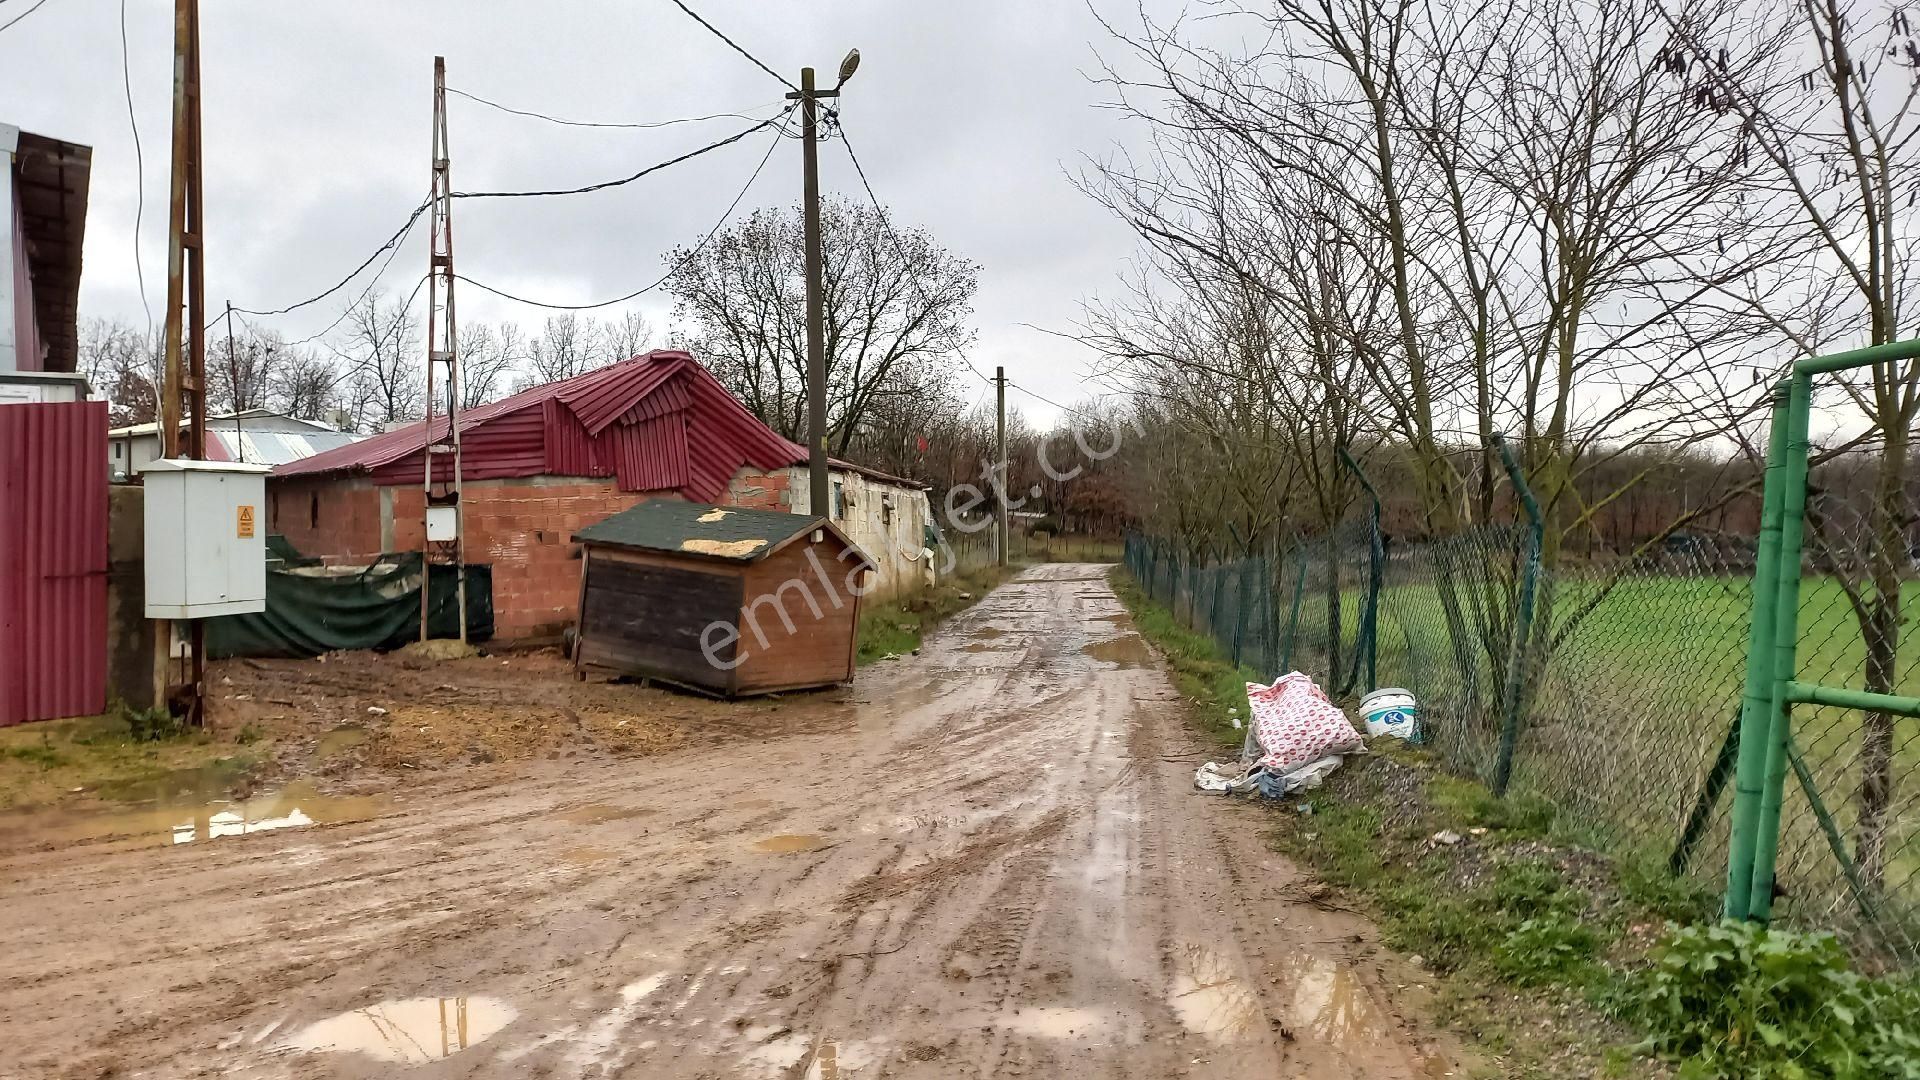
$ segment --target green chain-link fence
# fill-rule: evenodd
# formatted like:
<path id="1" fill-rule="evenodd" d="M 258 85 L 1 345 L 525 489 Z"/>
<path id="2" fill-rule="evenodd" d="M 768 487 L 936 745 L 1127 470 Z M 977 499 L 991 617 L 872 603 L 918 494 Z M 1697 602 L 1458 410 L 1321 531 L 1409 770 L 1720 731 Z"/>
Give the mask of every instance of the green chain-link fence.
<path id="1" fill-rule="evenodd" d="M 1727 879 L 1740 715 L 1754 593 L 1758 538 L 1699 531 L 1676 532 L 1630 556 L 1560 556 L 1543 568 L 1533 562 L 1541 541 L 1526 524 L 1479 528 L 1448 537 L 1395 542 L 1362 507 L 1353 520 L 1328 533 L 1231 553 L 1136 535 L 1126 543 L 1125 566 L 1157 602 L 1265 678 L 1300 669 L 1349 702 L 1376 686 L 1404 686 L 1417 696 L 1428 742 L 1450 767 L 1516 797 L 1550 801 L 1559 824 L 1600 850 L 1694 878 L 1718 890 Z M 1920 957 L 1920 720 L 1808 704 L 1796 707 L 1779 833 L 1775 918 L 1842 931 L 1864 957 L 1905 964 Z M 1917 484 L 1910 483 L 1903 526 L 1887 531 L 1887 513 L 1861 500 L 1873 488 L 1858 459 L 1842 458 L 1829 487 L 1815 470 L 1799 601 L 1799 679 L 1824 686 L 1881 688 L 1894 695 L 1920 693 L 1920 632 L 1911 632 L 1916 599 L 1899 613 L 1899 583 L 1920 598 L 1913 547 Z M 1871 606 L 1891 590 L 1893 614 Z"/>

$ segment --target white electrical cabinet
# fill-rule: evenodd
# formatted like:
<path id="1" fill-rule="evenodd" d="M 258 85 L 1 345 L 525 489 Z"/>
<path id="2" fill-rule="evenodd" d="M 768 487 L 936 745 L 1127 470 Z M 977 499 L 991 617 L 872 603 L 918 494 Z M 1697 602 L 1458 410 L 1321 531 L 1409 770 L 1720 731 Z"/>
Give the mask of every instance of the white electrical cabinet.
<path id="1" fill-rule="evenodd" d="M 157 459 L 143 466 L 145 537 L 145 613 L 148 618 L 191 619 L 265 610 L 266 562 L 265 476 L 272 470 L 263 465 L 181 459 Z"/>

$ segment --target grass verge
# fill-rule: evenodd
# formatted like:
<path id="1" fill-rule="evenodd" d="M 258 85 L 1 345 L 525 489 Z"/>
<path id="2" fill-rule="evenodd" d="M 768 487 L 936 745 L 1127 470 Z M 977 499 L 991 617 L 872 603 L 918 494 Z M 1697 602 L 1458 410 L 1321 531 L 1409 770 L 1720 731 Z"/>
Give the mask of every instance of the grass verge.
<path id="1" fill-rule="evenodd" d="M 919 649 L 924 634 L 946 619 L 972 605 L 1009 577 L 1013 570 L 989 564 L 975 569 L 953 573 L 932 588 L 898 601 L 863 606 L 858 633 L 857 664 L 865 665 L 892 655 L 905 655 Z"/>
<path id="2" fill-rule="evenodd" d="M 118 707 L 105 715 L 30 723 L 0 730 L 0 809 L 53 803 L 74 795 L 91 794 L 112 799 L 135 795 L 146 785 L 184 771 L 210 769 L 239 776 L 260 757 L 252 730 L 242 730 L 233 742 L 223 741 L 204 731 L 183 730 L 158 715 Z"/>
<path id="3" fill-rule="evenodd" d="M 1610 858 L 1582 846 L 1559 824 L 1553 804 L 1525 796 L 1497 799 L 1482 785 L 1446 774 L 1428 753 L 1384 737 L 1364 756 L 1350 759 L 1321 789 L 1277 805 L 1271 843 L 1301 864 L 1313 867 L 1381 927 L 1384 941 L 1437 975 L 1439 1020 L 1474 1041 L 1500 1067 L 1494 1075 L 1552 1080 L 1637 1076 L 1706 1080 L 1718 1077 L 1849 1080 L 1920 1076 L 1920 978 L 1910 974 L 1861 975 L 1832 936 L 1715 922 L 1715 895 L 1700 880 L 1670 877 L 1662 864 Z M 1245 702 L 1241 678 L 1206 637 L 1184 629 L 1117 567 L 1109 577 L 1144 634 L 1164 650 L 1199 725 L 1211 735 L 1233 734 L 1229 720 Z"/>

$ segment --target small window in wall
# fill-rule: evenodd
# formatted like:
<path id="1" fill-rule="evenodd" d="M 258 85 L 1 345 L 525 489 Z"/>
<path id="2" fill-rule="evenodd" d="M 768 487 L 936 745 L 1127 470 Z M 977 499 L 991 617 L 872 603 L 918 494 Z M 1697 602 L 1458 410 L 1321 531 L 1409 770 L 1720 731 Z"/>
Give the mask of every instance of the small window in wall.
<path id="1" fill-rule="evenodd" d="M 319 509 L 319 504 L 318 493 L 313 493 L 310 498 L 310 528 L 318 529 Z"/>
<path id="2" fill-rule="evenodd" d="M 835 481 L 832 488 L 832 518 L 845 520 L 846 515 L 846 500 L 843 483 Z"/>
<path id="3" fill-rule="evenodd" d="M 882 514 L 884 527 L 890 530 L 893 524 L 895 504 L 893 493 L 887 493 L 882 496 Z"/>
<path id="4" fill-rule="evenodd" d="M 116 441 L 113 445 L 113 456 L 116 461 L 122 459 L 122 444 Z"/>

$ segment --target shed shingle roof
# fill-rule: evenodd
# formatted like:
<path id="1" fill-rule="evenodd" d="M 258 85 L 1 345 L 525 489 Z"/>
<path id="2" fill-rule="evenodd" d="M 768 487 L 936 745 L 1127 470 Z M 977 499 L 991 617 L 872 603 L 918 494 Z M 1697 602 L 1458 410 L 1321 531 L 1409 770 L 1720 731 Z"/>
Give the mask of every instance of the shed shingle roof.
<path id="1" fill-rule="evenodd" d="M 573 539 L 577 542 L 664 553 L 689 554 L 741 563 L 759 561 L 792 538 L 816 529 L 827 529 L 856 553 L 869 567 L 873 563 L 842 532 L 824 519 L 778 511 L 738 508 L 654 498 L 583 529 Z"/>

